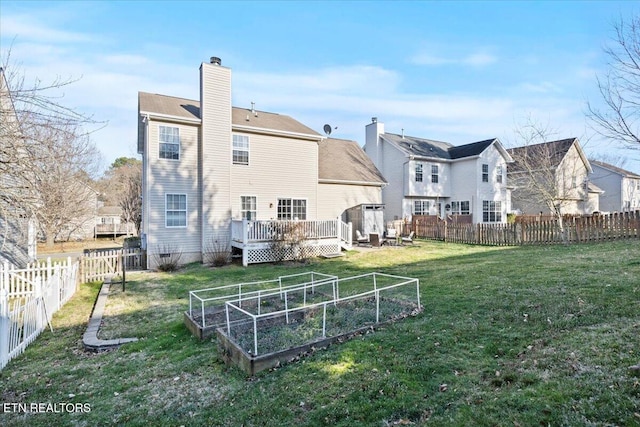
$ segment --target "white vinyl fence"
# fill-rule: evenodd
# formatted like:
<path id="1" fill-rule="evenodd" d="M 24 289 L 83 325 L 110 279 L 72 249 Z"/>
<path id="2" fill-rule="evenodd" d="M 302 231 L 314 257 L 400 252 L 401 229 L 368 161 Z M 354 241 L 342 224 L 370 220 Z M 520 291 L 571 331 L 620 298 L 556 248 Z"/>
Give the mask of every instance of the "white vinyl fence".
<path id="1" fill-rule="evenodd" d="M 69 258 L 63 263 L 53 263 L 48 258 L 46 262 L 29 264 L 25 269 L 19 269 L 8 263 L 0 264 L 0 369 L 4 368 L 10 360 L 22 353 L 25 349 L 49 324 L 54 313 L 62 307 L 75 293 L 78 283 L 78 261 Z"/>

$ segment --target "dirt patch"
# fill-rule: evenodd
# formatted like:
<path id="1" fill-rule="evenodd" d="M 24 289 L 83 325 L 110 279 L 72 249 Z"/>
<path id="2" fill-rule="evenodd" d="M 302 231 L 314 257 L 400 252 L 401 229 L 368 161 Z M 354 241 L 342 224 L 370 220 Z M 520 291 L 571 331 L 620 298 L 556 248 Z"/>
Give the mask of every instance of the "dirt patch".
<path id="1" fill-rule="evenodd" d="M 56 242 L 53 247 L 47 247 L 45 243 L 42 242 L 38 243 L 37 252 L 40 255 L 58 253 L 70 253 L 81 252 L 86 249 L 93 249 L 122 247 L 123 242 L 123 238 L 119 238 L 115 240 L 111 239 L 95 239 L 80 241 L 60 242 Z"/>

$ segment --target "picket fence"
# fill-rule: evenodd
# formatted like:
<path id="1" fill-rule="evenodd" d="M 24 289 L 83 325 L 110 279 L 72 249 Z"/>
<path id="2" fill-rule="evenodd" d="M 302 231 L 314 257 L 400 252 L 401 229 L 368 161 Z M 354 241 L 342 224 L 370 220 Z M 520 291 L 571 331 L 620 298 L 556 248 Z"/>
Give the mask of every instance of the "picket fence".
<path id="1" fill-rule="evenodd" d="M 416 236 L 428 239 L 441 240 L 448 242 L 497 246 L 511 246 L 568 243 L 578 243 L 597 242 L 640 238 L 640 211 L 584 216 L 564 216 L 561 228 L 559 220 L 541 218 L 537 220 L 517 221 L 512 224 L 464 224 L 431 219 L 427 220 L 419 218 L 405 226 L 407 230 L 414 231 Z"/>
<path id="2" fill-rule="evenodd" d="M 123 248 L 125 249 L 102 250 L 98 250 L 86 253 L 80 258 L 80 282 L 84 283 L 98 281 L 103 281 L 107 276 L 122 275 L 125 271 L 146 269 L 146 257 L 144 251 L 138 248 Z"/>
<path id="3" fill-rule="evenodd" d="M 4 368 L 10 360 L 21 354 L 30 343 L 50 324 L 53 314 L 61 308 L 74 294 L 78 286 L 78 261 L 67 258 L 66 262 L 52 263 L 50 258 L 46 262 L 29 264 L 21 270 L 6 262 L 0 266 L 0 369 Z"/>

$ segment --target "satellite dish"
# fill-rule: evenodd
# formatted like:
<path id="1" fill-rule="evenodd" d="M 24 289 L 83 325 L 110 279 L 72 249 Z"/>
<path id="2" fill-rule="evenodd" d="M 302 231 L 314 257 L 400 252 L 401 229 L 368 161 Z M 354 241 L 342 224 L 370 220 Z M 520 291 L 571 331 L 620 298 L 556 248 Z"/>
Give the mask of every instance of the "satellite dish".
<path id="1" fill-rule="evenodd" d="M 328 136 L 330 135 L 332 131 L 332 127 L 328 124 L 325 124 L 323 128 L 324 131 L 327 135 Z"/>

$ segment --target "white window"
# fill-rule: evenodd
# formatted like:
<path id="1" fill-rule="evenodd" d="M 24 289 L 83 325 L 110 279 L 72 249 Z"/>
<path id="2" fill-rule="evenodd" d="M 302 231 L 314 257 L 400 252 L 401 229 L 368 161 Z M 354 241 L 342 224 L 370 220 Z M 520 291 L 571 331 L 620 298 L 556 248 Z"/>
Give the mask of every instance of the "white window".
<path id="1" fill-rule="evenodd" d="M 489 182 L 489 165 L 487 164 L 482 164 L 482 182 Z"/>
<path id="2" fill-rule="evenodd" d="M 233 134 L 233 164 L 245 165 L 249 165 L 249 137 L 245 135 L 241 135 Z"/>
<path id="3" fill-rule="evenodd" d="M 241 196 L 241 207 L 242 219 L 255 220 L 257 214 L 256 207 L 257 205 L 255 196 Z"/>
<path id="4" fill-rule="evenodd" d="M 438 183 L 439 181 L 439 169 L 438 165 L 432 165 L 431 168 L 431 182 L 434 183 Z"/>
<path id="5" fill-rule="evenodd" d="M 294 219 L 301 220 L 306 220 L 306 200 L 302 199 L 278 199 L 277 215 L 277 219 L 282 220 L 290 220 Z"/>
<path id="6" fill-rule="evenodd" d="M 179 160 L 180 156 L 180 142 L 179 127 L 159 126 L 159 157 L 163 159 Z"/>
<path id="7" fill-rule="evenodd" d="M 470 202 L 468 201 L 452 201 L 451 204 L 451 213 L 457 215 L 469 215 L 470 213 Z"/>
<path id="8" fill-rule="evenodd" d="M 483 203 L 483 222 L 502 222 L 502 216 L 501 201 L 488 201 L 484 200 Z"/>
<path id="9" fill-rule="evenodd" d="M 423 165 L 421 164 L 416 164 L 415 167 L 415 181 L 418 182 L 422 182 L 423 180 Z"/>
<path id="10" fill-rule="evenodd" d="M 503 169 L 501 165 L 497 165 L 499 166 L 496 166 L 496 182 L 498 183 L 502 183 L 503 181 Z"/>
<path id="11" fill-rule="evenodd" d="M 167 228 L 180 227 L 187 227 L 187 198 L 186 194 L 166 194 L 165 215 L 165 224 Z"/>
<path id="12" fill-rule="evenodd" d="M 414 205 L 413 214 L 416 215 L 428 215 L 429 213 L 430 206 L 430 202 L 427 200 L 414 200 Z"/>

